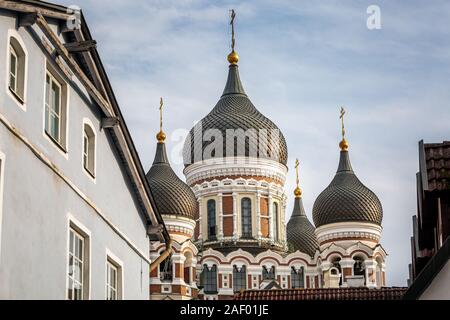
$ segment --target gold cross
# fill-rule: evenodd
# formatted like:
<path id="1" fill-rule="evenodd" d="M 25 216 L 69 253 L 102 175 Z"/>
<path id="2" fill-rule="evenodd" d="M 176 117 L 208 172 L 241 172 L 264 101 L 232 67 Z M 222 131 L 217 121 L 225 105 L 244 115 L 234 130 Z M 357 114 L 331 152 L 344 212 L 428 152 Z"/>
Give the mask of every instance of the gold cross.
<path id="1" fill-rule="evenodd" d="M 345 107 L 341 107 L 340 117 L 342 126 L 342 136 L 344 140 L 345 136 L 345 131 L 344 120 L 344 116 L 346 113 L 345 109 L 343 108 Z"/>
<path id="2" fill-rule="evenodd" d="M 231 15 L 231 19 L 230 23 L 232 30 L 232 38 L 231 43 L 232 51 L 234 51 L 235 45 L 235 35 L 234 26 L 234 22 L 236 15 L 235 11 L 233 8 L 231 11 L 230 9 Z"/>
<path id="3" fill-rule="evenodd" d="M 298 188 L 299 186 L 299 166 L 300 164 L 298 159 L 297 158 L 295 163 L 296 175 L 296 184 Z"/>
<path id="4" fill-rule="evenodd" d="M 163 112 L 164 102 L 162 97 L 161 96 L 160 103 L 160 108 L 159 106 L 160 114 L 160 130 L 162 133 L 163 123 Z"/>

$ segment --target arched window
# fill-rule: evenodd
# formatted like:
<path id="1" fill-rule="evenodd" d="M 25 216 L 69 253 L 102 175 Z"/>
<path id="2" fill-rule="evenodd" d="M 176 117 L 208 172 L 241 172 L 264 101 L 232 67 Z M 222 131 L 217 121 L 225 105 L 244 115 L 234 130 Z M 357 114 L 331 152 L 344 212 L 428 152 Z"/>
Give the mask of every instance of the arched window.
<path id="1" fill-rule="evenodd" d="M 263 280 L 275 280 L 275 266 L 273 266 L 269 269 L 265 266 L 263 266 L 262 275 Z"/>
<path id="2" fill-rule="evenodd" d="M 243 290 L 247 289 L 247 281 L 246 266 L 241 266 L 243 267 L 239 268 L 235 265 L 233 268 L 233 289 L 235 293 L 239 292 Z"/>
<path id="3" fill-rule="evenodd" d="M 341 258 L 339 257 L 337 257 L 333 259 L 332 263 L 333 267 L 337 269 L 339 271 L 340 277 L 339 285 L 342 285 L 342 272 L 340 264 Z"/>
<path id="4" fill-rule="evenodd" d="M 215 239 L 216 235 L 216 201 L 214 200 L 209 200 L 207 203 L 208 231 L 208 239 Z"/>
<path id="5" fill-rule="evenodd" d="M 217 287 L 217 267 L 218 266 L 214 265 L 210 268 L 205 264 L 201 275 L 201 285 L 202 283 L 204 289 L 204 293 L 209 294 L 215 294 L 218 292 Z"/>
<path id="6" fill-rule="evenodd" d="M 248 198 L 243 198 L 241 201 L 241 208 L 242 228 L 242 237 L 245 238 L 251 238 L 252 236 L 252 215 L 251 200 Z"/>
<path id="7" fill-rule="evenodd" d="M 95 177 L 95 167 L 96 139 L 94 131 L 91 126 L 85 123 L 83 127 L 83 154 L 83 166 L 86 171 L 93 177 Z"/>
<path id="8" fill-rule="evenodd" d="M 304 282 L 304 268 L 302 267 L 299 269 L 297 271 L 295 267 L 292 267 L 291 270 L 291 287 L 294 289 L 299 288 L 303 288 L 305 287 Z"/>
<path id="9" fill-rule="evenodd" d="M 273 209 L 274 227 L 274 238 L 277 242 L 279 239 L 279 231 L 280 229 L 279 220 L 278 203 L 274 202 L 273 205 Z"/>
<path id="10" fill-rule="evenodd" d="M 159 266 L 160 278 L 161 281 L 172 281 L 173 279 L 173 275 L 172 260 L 171 256 L 169 256 L 162 262 L 161 262 Z"/>
<path id="11" fill-rule="evenodd" d="M 9 50 L 9 75 L 8 86 L 10 91 L 19 102 L 23 105 L 25 98 L 25 79 L 26 59 L 26 55 L 24 50 L 17 39 L 14 37 L 10 37 Z"/>
<path id="12" fill-rule="evenodd" d="M 356 256 L 355 258 L 354 256 L 353 274 L 353 275 L 358 276 L 365 276 L 365 271 L 364 262 L 362 258 L 358 256 Z"/>

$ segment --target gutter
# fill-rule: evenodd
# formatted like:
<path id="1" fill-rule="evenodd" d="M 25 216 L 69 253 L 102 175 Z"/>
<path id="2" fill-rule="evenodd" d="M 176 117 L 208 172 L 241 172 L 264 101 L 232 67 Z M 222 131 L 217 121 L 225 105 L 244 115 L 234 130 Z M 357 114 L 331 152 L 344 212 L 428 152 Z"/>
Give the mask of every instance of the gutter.
<path id="1" fill-rule="evenodd" d="M 172 252 L 172 239 L 169 238 L 169 241 L 166 241 L 166 249 L 161 253 L 159 257 L 150 264 L 150 272 L 151 272 L 160 265 L 160 263 L 164 261 Z"/>

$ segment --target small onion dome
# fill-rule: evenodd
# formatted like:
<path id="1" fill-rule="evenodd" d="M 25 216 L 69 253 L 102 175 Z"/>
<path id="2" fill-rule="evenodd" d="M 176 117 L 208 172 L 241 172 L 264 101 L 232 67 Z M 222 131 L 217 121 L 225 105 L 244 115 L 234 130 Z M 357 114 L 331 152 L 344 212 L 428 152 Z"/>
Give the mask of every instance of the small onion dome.
<path id="1" fill-rule="evenodd" d="M 303 206 L 303 202 L 301 197 L 296 197 L 295 200 L 294 209 L 291 217 L 287 225 L 287 242 L 295 251 L 299 251 L 307 254 L 314 258 L 317 249 L 318 251 L 319 246 L 317 238 L 315 234 L 315 229 L 307 217 Z"/>
<path id="2" fill-rule="evenodd" d="M 162 142 L 158 142 L 155 158 L 152 166 L 146 176 L 151 190 L 152 195 L 159 213 L 165 215 L 175 215 L 184 216 L 193 219 L 197 217 L 198 205 L 195 195 L 188 185 L 183 182 L 175 173 L 172 169 L 168 161 L 165 144 Z"/>
<path id="3" fill-rule="evenodd" d="M 265 158 L 275 159 L 282 164 L 286 165 L 288 157 L 287 145 L 284 136 L 276 125 L 257 110 L 250 100 L 245 92 L 240 79 L 237 62 L 238 58 L 236 54 L 231 53 L 228 58 L 230 63 L 228 78 L 223 94 L 218 102 L 211 112 L 198 123 L 190 132 L 186 139 L 183 152 L 185 166 L 204 160 L 216 157 L 227 157 L 227 130 L 242 130 L 249 133 L 249 137 L 242 137 L 248 142 L 245 142 L 245 148 L 240 148 L 237 144 L 239 139 L 234 139 L 234 156 L 239 156 Z M 217 143 L 217 139 L 210 141 L 203 141 L 203 137 L 207 140 L 205 132 L 218 132 L 222 135 L 223 152 L 220 156 L 216 153 L 212 154 L 203 151 L 211 144 Z"/>
<path id="4" fill-rule="evenodd" d="M 315 202 L 313 209 L 313 218 L 316 228 L 329 224 L 343 222 L 364 222 L 373 223 L 381 226 L 383 215 L 382 206 L 377 196 L 370 190 L 362 184 L 353 171 L 349 158 L 348 145 L 344 149 L 341 145 L 340 163 L 336 175 L 330 184 L 318 197 Z"/>

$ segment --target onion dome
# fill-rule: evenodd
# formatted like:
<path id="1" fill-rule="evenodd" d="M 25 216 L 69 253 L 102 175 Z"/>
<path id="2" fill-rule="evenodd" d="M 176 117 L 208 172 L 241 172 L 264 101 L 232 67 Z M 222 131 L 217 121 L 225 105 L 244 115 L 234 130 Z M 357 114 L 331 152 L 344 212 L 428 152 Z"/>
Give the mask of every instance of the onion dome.
<path id="1" fill-rule="evenodd" d="M 302 191 L 299 186 L 298 170 L 299 164 L 298 159 L 296 163 L 297 179 L 297 186 L 294 192 L 295 198 L 293 213 L 287 225 L 286 233 L 288 245 L 296 251 L 298 251 L 306 253 L 312 257 L 314 256 L 319 247 L 318 241 L 315 233 L 315 229 L 305 214 L 302 198 Z"/>
<path id="2" fill-rule="evenodd" d="M 339 166 L 336 175 L 330 184 L 318 197 L 315 202 L 313 209 L 313 218 L 316 228 L 329 224 L 343 222 L 364 222 L 376 224 L 381 226 L 383 215 L 382 206 L 377 196 L 372 191 L 362 184 L 353 171 L 350 161 L 348 148 L 350 147 L 344 137 L 340 144 L 341 149 Z"/>
<path id="3" fill-rule="evenodd" d="M 158 142 L 154 161 L 152 166 L 146 176 L 149 184 L 152 195 L 159 213 L 163 215 L 174 215 L 183 216 L 192 219 L 196 219 L 198 208 L 198 204 L 195 196 L 191 188 L 180 179 L 174 172 L 169 163 L 164 142 L 165 138 L 165 135 L 161 129 L 157 136 Z"/>
<path id="4" fill-rule="evenodd" d="M 276 125 L 257 110 L 250 100 L 245 92 L 241 82 L 237 63 L 239 58 L 237 54 L 233 51 L 228 57 L 230 64 L 228 78 L 224 91 L 220 99 L 212 111 L 195 126 L 190 132 L 186 140 L 183 153 L 184 157 L 184 162 L 186 166 L 195 162 L 216 157 L 237 156 L 264 158 L 269 158 L 286 165 L 288 157 L 287 145 L 284 136 Z M 220 156 L 217 152 L 204 152 L 209 145 L 217 143 L 217 138 L 206 141 L 215 132 L 220 132 L 222 137 L 219 141 L 223 144 L 223 152 Z M 227 153 L 227 130 L 232 130 L 238 138 L 231 137 L 230 150 L 234 146 L 234 148 Z M 241 129 L 247 134 L 247 138 L 237 131 L 233 131 Z M 238 146 L 238 141 L 243 141 L 242 146 Z M 208 131 L 211 134 L 204 134 Z"/>

